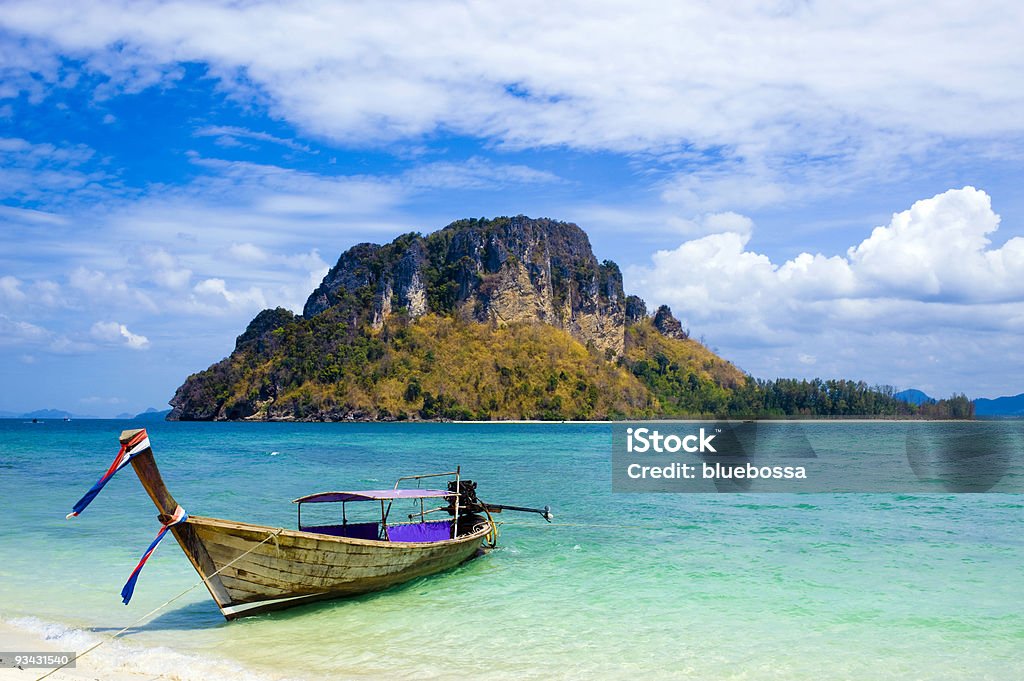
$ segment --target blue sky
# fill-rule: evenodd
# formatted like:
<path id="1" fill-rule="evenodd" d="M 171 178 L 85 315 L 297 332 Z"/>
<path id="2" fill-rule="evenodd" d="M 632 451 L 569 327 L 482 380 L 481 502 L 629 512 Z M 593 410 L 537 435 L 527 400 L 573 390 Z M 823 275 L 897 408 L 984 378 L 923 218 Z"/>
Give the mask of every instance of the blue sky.
<path id="1" fill-rule="evenodd" d="M 1015 3 L 875 3 L 739 2 L 725 10 L 710 3 L 562 3 L 491 7 L 475 3 L 59 3 L 39 1 L 0 4 L 0 353 L 4 382 L 0 411 L 56 407 L 96 416 L 163 406 L 185 377 L 228 354 L 247 321 L 265 306 L 298 308 L 342 250 L 360 241 L 386 241 L 407 230 L 431 231 L 460 218 L 524 213 L 576 222 L 588 232 L 597 255 L 622 265 L 628 291 L 671 306 L 693 333 L 755 376 L 845 376 L 948 395 L 994 396 L 1024 391 L 1024 193 L 1024 52 L 1019 45 L 1024 16 Z"/>

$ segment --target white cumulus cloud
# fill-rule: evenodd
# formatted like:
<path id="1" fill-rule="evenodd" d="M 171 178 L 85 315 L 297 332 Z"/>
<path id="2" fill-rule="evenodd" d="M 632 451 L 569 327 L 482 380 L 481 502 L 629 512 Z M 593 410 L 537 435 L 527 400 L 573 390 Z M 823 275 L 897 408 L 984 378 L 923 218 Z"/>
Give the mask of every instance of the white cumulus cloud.
<path id="1" fill-rule="evenodd" d="M 68 284 L 73 290 L 82 295 L 84 301 L 93 304 L 97 301 L 108 303 L 115 302 L 128 305 L 137 305 L 154 312 L 159 309 L 157 305 L 145 291 L 133 285 L 129 281 L 127 272 L 121 271 L 109 272 L 93 269 L 83 266 L 78 266 L 68 274 Z"/>
<path id="2" fill-rule="evenodd" d="M 149 270 L 151 279 L 160 286 L 167 289 L 176 290 L 187 288 L 192 276 L 192 271 L 187 268 L 180 266 L 178 258 L 162 248 L 147 252 L 144 258 L 146 265 Z"/>
<path id="3" fill-rule="evenodd" d="M 21 288 L 22 282 L 15 277 L 8 275 L 0 277 L 0 295 L 6 302 L 21 302 L 25 300 L 26 296 L 24 292 Z"/>
<path id="4" fill-rule="evenodd" d="M 258 311 L 267 307 L 266 297 L 262 289 L 256 286 L 252 286 L 244 290 L 231 290 L 224 279 L 215 277 L 205 279 L 197 283 L 193 288 L 185 309 L 191 312 L 209 315 L 221 315 L 240 311 L 247 312 Z"/>
<path id="5" fill-rule="evenodd" d="M 93 324 L 89 333 L 95 340 L 105 343 L 115 345 L 123 345 L 134 350 L 142 350 L 148 348 L 150 341 L 146 336 L 133 333 L 122 323 L 100 321 Z"/>
<path id="6" fill-rule="evenodd" d="M 686 241 L 673 250 L 656 251 L 649 266 L 627 268 L 627 284 L 655 303 L 668 303 L 698 333 L 705 334 L 756 375 L 798 373 L 801 367 L 844 375 L 896 383 L 925 379 L 924 365 L 947 353 L 947 375 L 970 374 L 970 366 L 979 366 L 979 356 L 964 357 L 963 347 L 999 346 L 1024 331 L 1024 239 L 1015 237 L 996 247 L 992 241 L 1000 222 L 985 191 L 965 186 L 917 202 L 841 255 L 802 253 L 780 264 L 749 248 L 750 233 L 722 232 Z M 926 344 L 931 353 L 919 352 Z"/>
<path id="7" fill-rule="evenodd" d="M 870 237 L 848 252 L 849 265 L 856 273 L 864 293 L 923 299 L 975 300 L 979 301 L 1020 300 L 1024 292 L 1024 237 L 1012 238 L 999 248 L 990 248 L 990 236 L 999 228 L 999 216 L 993 212 L 989 195 L 970 186 L 914 203 L 910 210 L 896 214 L 888 226 L 875 228 Z"/>

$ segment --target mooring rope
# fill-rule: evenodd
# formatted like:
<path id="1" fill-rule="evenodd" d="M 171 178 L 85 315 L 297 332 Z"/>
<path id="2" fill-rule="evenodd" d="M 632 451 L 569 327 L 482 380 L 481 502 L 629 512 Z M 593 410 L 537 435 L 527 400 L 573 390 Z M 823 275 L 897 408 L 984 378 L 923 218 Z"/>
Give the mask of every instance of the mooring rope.
<path id="1" fill-rule="evenodd" d="M 205 584 L 212 578 L 252 552 L 271 539 L 275 539 L 285 528 L 278 528 L 257 544 L 222 567 L 180 593 L 155 608 L 109 637 L 100 641 L 60 666 L 56 667 L 37 679 L 37 681 L 41 681 L 67 666 L 73 661 L 77 660 L 104 644 L 115 639 L 130 629 L 135 627 L 148 618 L 201 585 Z"/>
<path id="2" fill-rule="evenodd" d="M 503 526 L 507 525 L 521 527 L 541 528 L 560 527 L 583 527 L 600 528 L 623 529 L 665 529 L 665 526 L 654 526 L 610 524 L 580 523 L 556 523 L 552 522 L 543 524 L 527 522 L 508 522 L 502 521 L 497 524 Z"/>

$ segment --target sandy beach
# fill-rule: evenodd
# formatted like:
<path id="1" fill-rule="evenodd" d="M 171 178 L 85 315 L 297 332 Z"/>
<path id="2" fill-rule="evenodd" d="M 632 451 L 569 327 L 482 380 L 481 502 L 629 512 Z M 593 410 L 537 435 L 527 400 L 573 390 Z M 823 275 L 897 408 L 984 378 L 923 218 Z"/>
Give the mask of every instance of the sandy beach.
<path id="1" fill-rule="evenodd" d="M 75 667 L 62 669 L 47 678 L 57 681 L 77 681 L 99 679 L 106 681 L 141 681 L 145 679 L 169 679 L 173 677 L 139 671 L 119 670 L 104 663 L 105 659 L 97 650 L 76 662 Z M 0 651 L 7 653 L 16 651 L 23 652 L 67 652 L 67 646 L 57 641 L 48 639 L 43 635 L 13 625 L 7 622 L 0 622 Z M 0 680 L 14 680 L 37 679 L 47 673 L 50 669 L 28 668 L 0 669 Z"/>
<path id="2" fill-rule="evenodd" d="M 251 674 L 234 664 L 191 657 L 165 648 L 144 648 L 123 640 L 111 640 L 77 661 L 74 667 L 62 669 L 48 677 L 48 681 L 197 681 L 205 679 L 256 679 L 265 678 Z M 17 618 L 9 620 L 0 620 L 0 652 L 83 652 L 101 639 L 98 634 L 47 623 L 31 618 Z M 20 681 L 38 679 L 51 670 L 37 668 L 11 669 L 0 669 L 0 681 Z"/>

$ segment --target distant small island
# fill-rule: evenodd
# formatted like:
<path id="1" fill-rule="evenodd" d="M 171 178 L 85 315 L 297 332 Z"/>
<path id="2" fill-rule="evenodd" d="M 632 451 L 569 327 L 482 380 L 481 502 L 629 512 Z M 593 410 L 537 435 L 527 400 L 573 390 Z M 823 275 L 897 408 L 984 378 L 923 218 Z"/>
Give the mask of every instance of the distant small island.
<path id="1" fill-rule="evenodd" d="M 21 418 L 46 419 L 68 419 L 72 418 L 72 413 L 63 410 L 53 409 L 41 409 L 21 414 Z"/>
<path id="2" fill-rule="evenodd" d="M 170 409 L 160 410 L 150 407 L 144 411 L 136 414 L 127 413 L 127 412 L 119 414 L 113 418 L 120 419 L 144 420 L 149 421 L 161 421 L 166 419 L 170 412 Z"/>
<path id="3" fill-rule="evenodd" d="M 645 300 L 624 293 L 621 273 L 614 261 L 597 261 L 586 234 L 576 224 L 518 216 L 460 220 L 426 236 L 409 232 L 384 245 L 363 243 L 346 250 L 306 302 L 302 316 L 281 308 L 261 311 L 239 337 L 231 356 L 188 378 L 172 397 L 169 420 L 583 420 L 678 417 L 729 418 L 813 417 L 972 418 L 975 406 L 963 395 L 917 403 L 899 398 L 893 388 L 849 380 L 754 379 L 695 340 L 666 305 L 649 314 Z"/>
<path id="4" fill-rule="evenodd" d="M 993 399 L 981 398 L 974 400 L 977 416 L 1002 416 L 1006 417 L 1017 416 L 1024 416 L 1024 393 L 1011 396 L 1004 396 Z"/>

